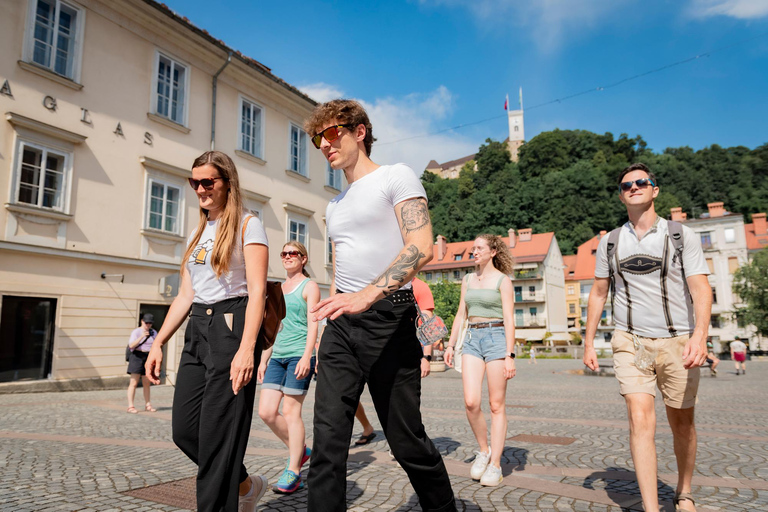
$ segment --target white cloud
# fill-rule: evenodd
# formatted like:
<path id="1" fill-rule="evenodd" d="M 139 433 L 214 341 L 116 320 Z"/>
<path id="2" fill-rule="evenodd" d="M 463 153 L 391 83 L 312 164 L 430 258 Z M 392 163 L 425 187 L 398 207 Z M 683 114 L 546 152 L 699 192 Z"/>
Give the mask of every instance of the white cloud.
<path id="1" fill-rule="evenodd" d="M 586 33 L 611 13 L 620 7 L 636 0 L 539 0 L 535 1 L 525 0 L 418 0 L 423 5 L 441 6 L 466 9 L 473 15 L 476 20 L 487 26 L 509 31 L 510 25 L 529 29 L 534 40 L 543 50 L 551 50 L 558 46 L 566 36 L 578 33 Z"/>
<path id="2" fill-rule="evenodd" d="M 455 104 L 455 97 L 444 85 L 429 93 L 414 93 L 401 97 L 391 97 L 377 98 L 371 101 L 358 99 L 365 108 L 371 120 L 374 136 L 378 140 L 373 144 L 372 158 L 376 163 L 387 164 L 403 162 L 412 167 L 419 174 L 425 169 L 428 162 L 433 159 L 442 162 L 462 157 L 476 152 L 480 144 L 458 133 L 450 132 L 424 137 L 415 137 L 434 132 L 444 127 L 450 117 Z M 343 90 L 337 86 L 320 83 L 301 87 L 301 90 L 317 101 L 325 101 L 346 96 Z"/>
<path id="3" fill-rule="evenodd" d="M 297 87 L 303 92 L 316 101 L 322 103 L 334 99 L 340 98 L 344 96 L 344 92 L 335 86 L 321 82 Z"/>
<path id="4" fill-rule="evenodd" d="M 695 17 L 728 16 L 740 19 L 750 19 L 768 16 L 768 0 L 692 0 L 689 9 L 690 13 Z"/>

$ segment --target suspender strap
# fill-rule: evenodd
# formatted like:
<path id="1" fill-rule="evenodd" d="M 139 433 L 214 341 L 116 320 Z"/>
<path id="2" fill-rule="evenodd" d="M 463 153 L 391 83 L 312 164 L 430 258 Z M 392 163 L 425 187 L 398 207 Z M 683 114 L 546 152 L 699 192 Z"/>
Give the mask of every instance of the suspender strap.
<path id="1" fill-rule="evenodd" d="M 673 264 L 679 257 L 680 262 L 682 278 L 686 294 L 690 297 L 691 305 L 693 301 L 688 285 L 685 273 L 683 253 L 684 251 L 684 245 L 683 228 L 681 223 L 677 221 L 668 221 L 668 227 L 669 237 L 673 245 L 674 251 L 674 255 L 672 260 Z"/>
<path id="2" fill-rule="evenodd" d="M 665 319 L 670 336 L 675 337 L 677 334 L 673 324 L 670 308 L 667 280 L 670 265 L 669 250 L 669 239 L 665 240 L 665 241 L 661 265 L 660 280 L 660 285 L 662 300 L 662 305 Z"/>
<path id="3" fill-rule="evenodd" d="M 608 236 L 607 249 L 607 258 L 609 270 L 610 289 L 611 297 L 611 308 L 614 316 L 615 314 L 615 295 L 616 287 L 614 270 L 612 265 L 612 261 L 617 252 L 619 239 L 622 227 L 618 227 L 611 231 Z"/>
<path id="4" fill-rule="evenodd" d="M 622 280 L 624 284 L 624 290 L 626 295 L 627 307 L 627 329 L 629 333 L 633 333 L 632 310 L 632 303 L 628 283 L 622 274 L 619 260 L 617 247 L 618 243 L 618 235 L 613 250 L 613 259 L 615 263 L 616 273 Z M 613 287 L 615 291 L 615 277 L 613 277 L 614 283 Z M 610 265 L 611 260 L 609 260 L 609 269 Z M 609 242 L 610 244 L 610 237 Z"/>

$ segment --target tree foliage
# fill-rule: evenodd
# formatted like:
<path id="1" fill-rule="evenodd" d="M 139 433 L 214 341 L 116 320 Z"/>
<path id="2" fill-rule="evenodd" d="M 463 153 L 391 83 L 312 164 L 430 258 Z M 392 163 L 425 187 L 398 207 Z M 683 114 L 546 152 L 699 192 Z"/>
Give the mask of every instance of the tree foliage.
<path id="1" fill-rule="evenodd" d="M 616 182 L 619 172 L 630 163 L 639 161 L 648 165 L 658 178 L 661 191 L 656 203 L 657 212 L 666 218 L 671 208 L 681 207 L 692 219 L 707 211 L 706 203 L 723 200 L 728 210 L 745 215 L 768 210 L 768 143 L 753 150 L 742 146 L 725 148 L 715 145 L 696 151 L 688 147 L 668 148 L 660 153 L 651 151 L 641 136 L 630 137 L 623 133 L 616 139 L 610 132 L 602 135 L 583 130 L 555 130 L 539 134 L 520 148 L 519 162 L 512 162 L 506 145 L 489 139 L 479 148 L 475 161 L 467 162 L 456 180 L 444 179 L 426 171 L 422 178 L 430 202 L 429 206 L 435 234 L 442 234 L 450 241 L 470 240 L 483 231 L 506 236 L 509 228 L 532 228 L 537 233 L 555 231 L 562 253 L 571 254 L 581 244 L 602 230 L 610 230 L 626 221 L 626 210 L 618 199 Z"/>
<path id="2" fill-rule="evenodd" d="M 459 305 L 460 299 L 461 285 L 457 283 L 453 283 L 446 281 L 430 284 L 435 304 L 435 314 L 441 317 L 450 331 Z"/>
<path id="3" fill-rule="evenodd" d="M 737 312 L 737 316 L 747 324 L 754 325 L 761 336 L 768 336 L 768 247 L 757 253 L 749 264 L 739 267 L 734 274 L 733 287 L 733 292 L 739 296 L 747 306 Z"/>

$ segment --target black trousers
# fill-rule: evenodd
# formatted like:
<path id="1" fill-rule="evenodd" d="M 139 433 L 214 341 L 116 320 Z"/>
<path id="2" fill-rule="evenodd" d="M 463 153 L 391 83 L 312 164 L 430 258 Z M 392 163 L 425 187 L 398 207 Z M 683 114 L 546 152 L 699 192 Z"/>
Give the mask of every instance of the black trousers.
<path id="1" fill-rule="evenodd" d="M 449 478 L 441 456 L 425 432 L 420 413 L 420 394 L 421 388 L 420 363 L 422 348 L 416 336 L 414 324 L 416 313 L 411 292 L 407 294 L 410 299 L 393 304 L 392 296 L 403 297 L 403 291 L 378 302 L 369 310 L 357 315 L 345 315 L 327 323 L 318 352 L 319 368 L 315 398 L 313 450 L 308 477 L 308 508 L 310 512 L 346 510 L 346 465 L 356 409 L 365 383 L 369 388 L 379 420 L 395 457 L 406 472 L 418 496 L 423 511 L 452 511 L 456 509 Z"/>
<path id="2" fill-rule="evenodd" d="M 249 476 L 243 462 L 251 425 L 256 387 L 256 376 L 235 396 L 230 378 L 230 364 L 240 345 L 245 322 L 247 296 L 227 300 L 211 305 L 193 304 L 185 336 L 185 343 L 180 362 L 173 403 L 172 426 L 174 443 L 198 466 L 197 483 L 197 509 L 201 512 L 236 512 L 238 507 L 238 485 Z M 257 347 L 255 355 L 255 367 L 259 365 L 261 349 Z M 231 317 L 231 329 L 226 322 Z"/>

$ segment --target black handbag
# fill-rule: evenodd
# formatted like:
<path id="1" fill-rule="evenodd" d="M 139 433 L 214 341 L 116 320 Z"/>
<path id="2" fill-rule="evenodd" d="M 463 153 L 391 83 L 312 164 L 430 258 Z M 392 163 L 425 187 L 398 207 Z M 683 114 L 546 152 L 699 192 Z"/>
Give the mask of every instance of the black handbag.
<path id="1" fill-rule="evenodd" d="M 150 328 L 150 332 L 149 336 L 145 337 L 144 340 L 133 349 L 130 348 L 130 343 L 126 346 L 125 353 L 125 361 L 129 363 L 131 353 L 142 345 L 151 337 L 153 332 L 157 332 Z"/>

